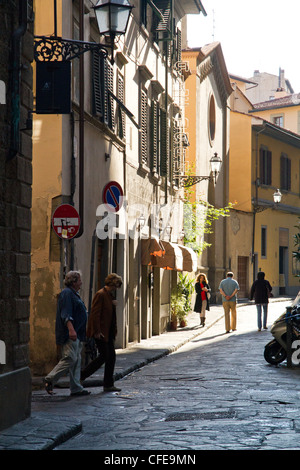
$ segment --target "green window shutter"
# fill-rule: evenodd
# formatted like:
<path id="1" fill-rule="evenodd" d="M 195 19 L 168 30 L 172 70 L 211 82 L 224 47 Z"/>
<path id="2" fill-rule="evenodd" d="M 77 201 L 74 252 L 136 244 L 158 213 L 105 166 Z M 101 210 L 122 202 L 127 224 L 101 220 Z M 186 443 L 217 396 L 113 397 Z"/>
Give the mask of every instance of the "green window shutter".
<path id="1" fill-rule="evenodd" d="M 177 28 L 176 33 L 176 60 L 177 62 L 181 62 L 182 60 L 182 35 L 181 30 Z"/>
<path id="2" fill-rule="evenodd" d="M 92 114 L 99 116 L 102 121 L 104 118 L 104 57 L 94 52 L 92 54 Z"/>
<path id="3" fill-rule="evenodd" d="M 159 17 L 154 11 L 153 13 L 152 28 L 153 32 L 164 32 L 168 30 L 169 32 L 171 29 L 171 0 L 153 0 L 153 3 L 157 8 L 160 12 L 162 17 Z"/>

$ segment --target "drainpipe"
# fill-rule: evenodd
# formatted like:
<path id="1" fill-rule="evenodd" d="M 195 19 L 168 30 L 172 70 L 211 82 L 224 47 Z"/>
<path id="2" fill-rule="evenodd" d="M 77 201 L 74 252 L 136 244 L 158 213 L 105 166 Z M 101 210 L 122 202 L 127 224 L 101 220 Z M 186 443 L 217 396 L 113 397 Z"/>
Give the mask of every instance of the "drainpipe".
<path id="1" fill-rule="evenodd" d="M 22 66 L 21 63 L 21 41 L 27 29 L 27 0 L 19 0 L 19 26 L 14 32 L 12 38 L 12 73 L 11 78 L 12 88 L 11 111 L 11 140 L 9 153 L 7 159 L 9 160 L 15 157 L 19 151 L 20 145 L 20 93 L 21 71 Z"/>
<path id="2" fill-rule="evenodd" d="M 79 99 L 79 176 L 78 174 L 79 182 L 79 212 L 81 223 L 79 231 L 75 238 L 79 238 L 83 234 L 84 228 L 84 58 L 82 53 L 79 58 L 79 90 L 80 94 Z M 84 0 L 80 0 L 79 5 L 79 39 L 84 42 Z"/>

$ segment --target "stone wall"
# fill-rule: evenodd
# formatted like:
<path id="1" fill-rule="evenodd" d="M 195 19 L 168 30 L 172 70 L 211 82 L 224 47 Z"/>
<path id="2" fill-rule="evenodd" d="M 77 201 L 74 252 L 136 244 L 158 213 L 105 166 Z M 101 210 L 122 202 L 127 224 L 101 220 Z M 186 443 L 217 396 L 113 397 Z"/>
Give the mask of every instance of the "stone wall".
<path id="1" fill-rule="evenodd" d="M 0 81 L 5 90 L 5 98 L 0 101 L 0 268 L 1 275 L 0 290 L 0 339 L 5 346 L 5 357 L 0 357 L 0 430 L 30 415 L 31 378 L 29 368 L 29 318 L 31 227 L 32 144 L 30 118 L 33 107 L 32 87 L 33 79 L 31 64 L 33 60 L 33 21 L 27 21 L 32 19 L 32 0 L 11 2 L 0 0 Z M 16 387 L 22 390 L 22 394 L 16 394 Z"/>

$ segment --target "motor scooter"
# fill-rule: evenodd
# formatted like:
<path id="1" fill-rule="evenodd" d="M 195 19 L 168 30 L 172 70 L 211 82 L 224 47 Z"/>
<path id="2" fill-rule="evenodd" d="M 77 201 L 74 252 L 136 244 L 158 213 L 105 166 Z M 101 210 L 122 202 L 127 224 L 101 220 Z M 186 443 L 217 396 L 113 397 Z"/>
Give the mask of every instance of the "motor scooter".
<path id="1" fill-rule="evenodd" d="M 264 353 L 264 358 L 269 364 L 276 365 L 284 361 L 287 357 L 287 313 L 285 312 L 274 322 L 272 326 L 270 331 L 274 338 L 265 346 Z M 291 306 L 291 315 L 289 316 L 292 326 L 292 342 L 297 339 L 300 340 L 300 290 L 298 294 Z"/>

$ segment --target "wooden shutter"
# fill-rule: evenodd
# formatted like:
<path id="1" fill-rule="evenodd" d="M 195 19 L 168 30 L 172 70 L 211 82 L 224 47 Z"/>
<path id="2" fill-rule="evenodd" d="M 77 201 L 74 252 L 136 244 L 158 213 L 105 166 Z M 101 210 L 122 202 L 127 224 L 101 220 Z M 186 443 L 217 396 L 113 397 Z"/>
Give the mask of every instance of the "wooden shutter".
<path id="1" fill-rule="evenodd" d="M 176 60 L 177 62 L 181 62 L 182 58 L 182 35 L 181 30 L 177 28 L 176 33 Z"/>
<path id="2" fill-rule="evenodd" d="M 110 62 L 106 59 L 105 62 L 104 72 L 105 78 L 104 83 L 105 81 L 105 121 L 111 129 L 114 129 L 115 125 L 114 108 L 114 102 L 108 91 L 114 92 L 113 91 L 113 67 Z"/>
<path id="3" fill-rule="evenodd" d="M 167 120 L 167 114 L 165 110 L 161 109 L 160 110 L 160 156 L 161 154 L 160 161 L 160 174 L 163 176 L 168 176 L 169 170 L 169 132 Z"/>
<path id="4" fill-rule="evenodd" d="M 147 95 L 146 93 L 143 89 L 141 92 L 141 161 L 144 165 L 148 163 L 147 152 L 147 111 L 148 107 L 147 102 Z"/>
<path id="5" fill-rule="evenodd" d="M 287 156 L 283 155 L 282 154 L 280 161 L 280 169 L 281 183 L 281 187 L 283 190 L 290 191 L 291 189 L 291 161 Z"/>
<path id="6" fill-rule="evenodd" d="M 270 185 L 271 185 L 272 181 L 272 152 L 268 150 L 261 148 L 260 151 L 260 178 L 261 184 Z"/>
<path id="7" fill-rule="evenodd" d="M 93 98 L 92 103 L 93 107 L 92 112 L 103 120 L 104 118 L 104 57 L 97 53 L 93 52 L 92 57 L 92 86 Z"/>
<path id="8" fill-rule="evenodd" d="M 107 59 L 97 53 L 93 53 L 92 58 L 92 77 L 93 99 L 93 108 L 92 112 L 98 116 L 99 116 L 101 121 L 109 125 L 110 128 L 114 129 L 114 103 L 108 91 L 109 90 L 113 92 L 113 68 Z"/>
<path id="9" fill-rule="evenodd" d="M 267 185 L 271 185 L 272 183 L 272 153 L 271 151 L 267 151 Z"/>
<path id="10" fill-rule="evenodd" d="M 171 27 L 170 23 L 171 19 L 171 1 L 169 0 L 153 0 L 153 4 L 157 7 L 160 12 L 163 18 L 159 18 L 157 14 L 154 11 L 153 16 L 152 25 L 153 31 L 157 32 L 169 30 L 170 32 Z"/>
<path id="11" fill-rule="evenodd" d="M 118 111 L 117 109 L 118 115 L 118 134 L 120 138 L 126 137 L 125 136 L 125 114 L 124 112 L 118 104 Z M 118 99 L 124 104 L 125 100 L 124 85 L 124 77 L 120 74 L 118 74 L 118 89 L 117 91 L 118 95 Z"/>
<path id="12" fill-rule="evenodd" d="M 157 101 L 153 100 L 151 102 L 150 131 L 150 156 L 151 170 L 156 172 L 157 170 L 158 172 L 159 152 L 159 106 Z"/>

